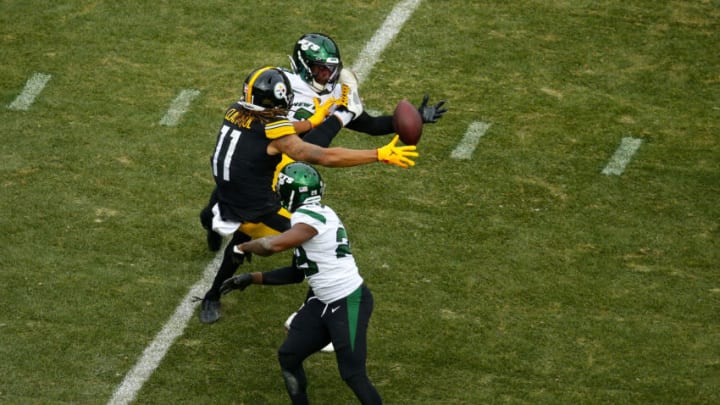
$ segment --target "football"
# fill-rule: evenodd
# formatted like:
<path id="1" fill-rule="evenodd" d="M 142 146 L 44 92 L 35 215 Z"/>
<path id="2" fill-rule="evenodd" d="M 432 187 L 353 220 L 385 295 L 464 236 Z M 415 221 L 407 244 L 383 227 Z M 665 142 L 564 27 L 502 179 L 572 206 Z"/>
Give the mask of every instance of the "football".
<path id="1" fill-rule="evenodd" d="M 401 100 L 396 107 L 393 116 L 393 124 L 395 131 L 399 136 L 400 140 L 407 145 L 417 145 L 421 137 L 423 126 L 422 118 L 418 110 L 413 104 L 406 100 Z"/>

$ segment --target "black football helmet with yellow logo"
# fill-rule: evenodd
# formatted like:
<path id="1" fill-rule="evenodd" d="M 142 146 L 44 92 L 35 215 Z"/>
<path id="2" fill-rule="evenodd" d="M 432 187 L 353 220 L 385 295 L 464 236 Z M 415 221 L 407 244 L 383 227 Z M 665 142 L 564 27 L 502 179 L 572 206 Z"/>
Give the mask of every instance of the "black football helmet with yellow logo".
<path id="1" fill-rule="evenodd" d="M 277 108 L 287 109 L 292 103 L 293 93 L 290 81 L 280 68 L 268 66 L 254 70 L 249 74 L 244 83 L 243 94 L 243 105 L 247 108 L 258 110 Z"/>

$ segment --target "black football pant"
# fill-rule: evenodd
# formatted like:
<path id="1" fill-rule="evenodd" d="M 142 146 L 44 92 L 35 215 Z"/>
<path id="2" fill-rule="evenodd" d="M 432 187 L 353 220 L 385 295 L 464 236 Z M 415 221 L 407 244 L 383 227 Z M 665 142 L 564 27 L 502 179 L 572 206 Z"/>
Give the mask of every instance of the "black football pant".
<path id="1" fill-rule="evenodd" d="M 362 404 L 382 404 L 381 397 L 368 378 L 366 370 L 367 344 L 367 330 L 374 303 L 372 292 L 364 284 L 348 296 L 329 304 L 325 304 L 315 297 L 310 290 L 304 304 L 298 311 L 290 326 L 287 337 L 277 353 L 288 393 L 294 404 L 308 404 L 306 389 L 307 382 L 302 362 L 312 354 L 318 351 L 329 343 L 333 343 L 339 371 L 342 379 L 351 388 Z"/>

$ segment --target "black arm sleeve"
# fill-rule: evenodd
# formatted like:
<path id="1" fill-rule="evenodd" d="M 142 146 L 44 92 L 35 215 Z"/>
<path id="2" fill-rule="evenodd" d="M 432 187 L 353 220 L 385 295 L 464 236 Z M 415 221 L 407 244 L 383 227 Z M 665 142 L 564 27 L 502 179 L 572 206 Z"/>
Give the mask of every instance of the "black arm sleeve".
<path id="1" fill-rule="evenodd" d="M 346 128 L 356 131 L 365 133 L 369 135 L 376 136 L 387 135 L 395 132 L 393 124 L 393 115 L 380 116 L 376 117 L 370 116 L 367 112 L 363 111 L 363 113 L 348 124 Z"/>
<path id="2" fill-rule="evenodd" d="M 307 133 L 301 138 L 306 142 L 310 143 L 327 148 L 333 139 L 342 128 L 342 124 L 335 116 L 329 117 L 321 124 Z"/>
<path id="3" fill-rule="evenodd" d="M 294 266 L 287 266 L 262 273 L 262 284 L 267 285 L 279 285 L 300 283 L 304 280 L 305 276 L 303 271 Z"/>

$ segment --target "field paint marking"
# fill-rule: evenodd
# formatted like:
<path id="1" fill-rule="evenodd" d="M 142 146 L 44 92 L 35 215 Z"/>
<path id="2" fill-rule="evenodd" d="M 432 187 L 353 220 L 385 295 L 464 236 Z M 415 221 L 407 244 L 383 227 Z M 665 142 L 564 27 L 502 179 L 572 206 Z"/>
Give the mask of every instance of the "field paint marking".
<path id="1" fill-rule="evenodd" d="M 356 59 L 352 69 L 358 77 L 358 83 L 361 84 L 369 75 L 377 61 L 379 56 L 398 33 L 404 24 L 420 4 L 422 0 L 405 0 L 400 2 L 396 5 L 375 34 L 369 41 Z"/>
<path id="2" fill-rule="evenodd" d="M 187 110 L 192 100 L 200 95 L 200 91 L 192 89 L 183 89 L 172 103 L 166 114 L 160 121 L 160 125 L 169 126 L 176 126 L 178 123 L 181 117 Z"/>
<path id="3" fill-rule="evenodd" d="M 28 110 L 33 103 L 35 99 L 42 91 L 51 77 L 51 75 L 43 73 L 35 73 L 26 83 L 25 87 L 12 103 L 7 106 L 8 109 L 17 110 Z"/>
<path id="4" fill-rule="evenodd" d="M 471 123 L 463 138 L 453 151 L 452 150 L 451 156 L 453 159 L 466 160 L 470 159 L 479 142 L 480 138 L 484 136 L 487 130 L 490 128 L 491 124 L 477 121 Z"/>
<path id="5" fill-rule="evenodd" d="M 168 321 L 152 342 L 145 350 L 133 369 L 129 371 L 122 383 L 116 390 L 108 403 L 110 405 L 128 404 L 132 402 L 143 385 L 158 366 L 176 338 L 182 335 L 199 302 L 190 302 L 193 295 L 203 296 L 205 292 L 210 286 L 222 260 L 224 249 L 222 247 L 211 263 L 206 267 L 201 280 L 193 286 L 181 302 L 175 313 Z M 399 31 L 400 27 L 419 4 L 420 0 L 407 0 L 397 5 L 367 45 L 359 58 L 363 76 L 369 74 L 380 53 Z M 377 43 L 382 40 L 386 41 L 382 46 L 376 45 L 370 46 L 373 42 Z M 400 26 L 396 25 L 399 20 Z M 395 15 L 400 13 L 400 17 Z"/>
<path id="6" fill-rule="evenodd" d="M 614 154 L 610 161 L 602 171 L 603 174 L 608 175 L 621 175 L 629 162 L 642 143 L 642 139 L 629 137 L 624 137 L 622 140 L 620 145 Z"/>
<path id="7" fill-rule="evenodd" d="M 176 339 L 181 336 L 200 302 L 193 302 L 192 296 L 202 297 L 210 287 L 224 255 L 224 245 L 211 262 L 206 266 L 202 279 L 192 286 L 177 308 L 175 312 L 156 336 L 149 346 L 147 346 L 142 355 L 133 368 L 127 374 L 122 382 L 116 389 L 108 404 L 113 405 L 128 404 L 132 402 L 143 385 L 158 366 Z"/>

